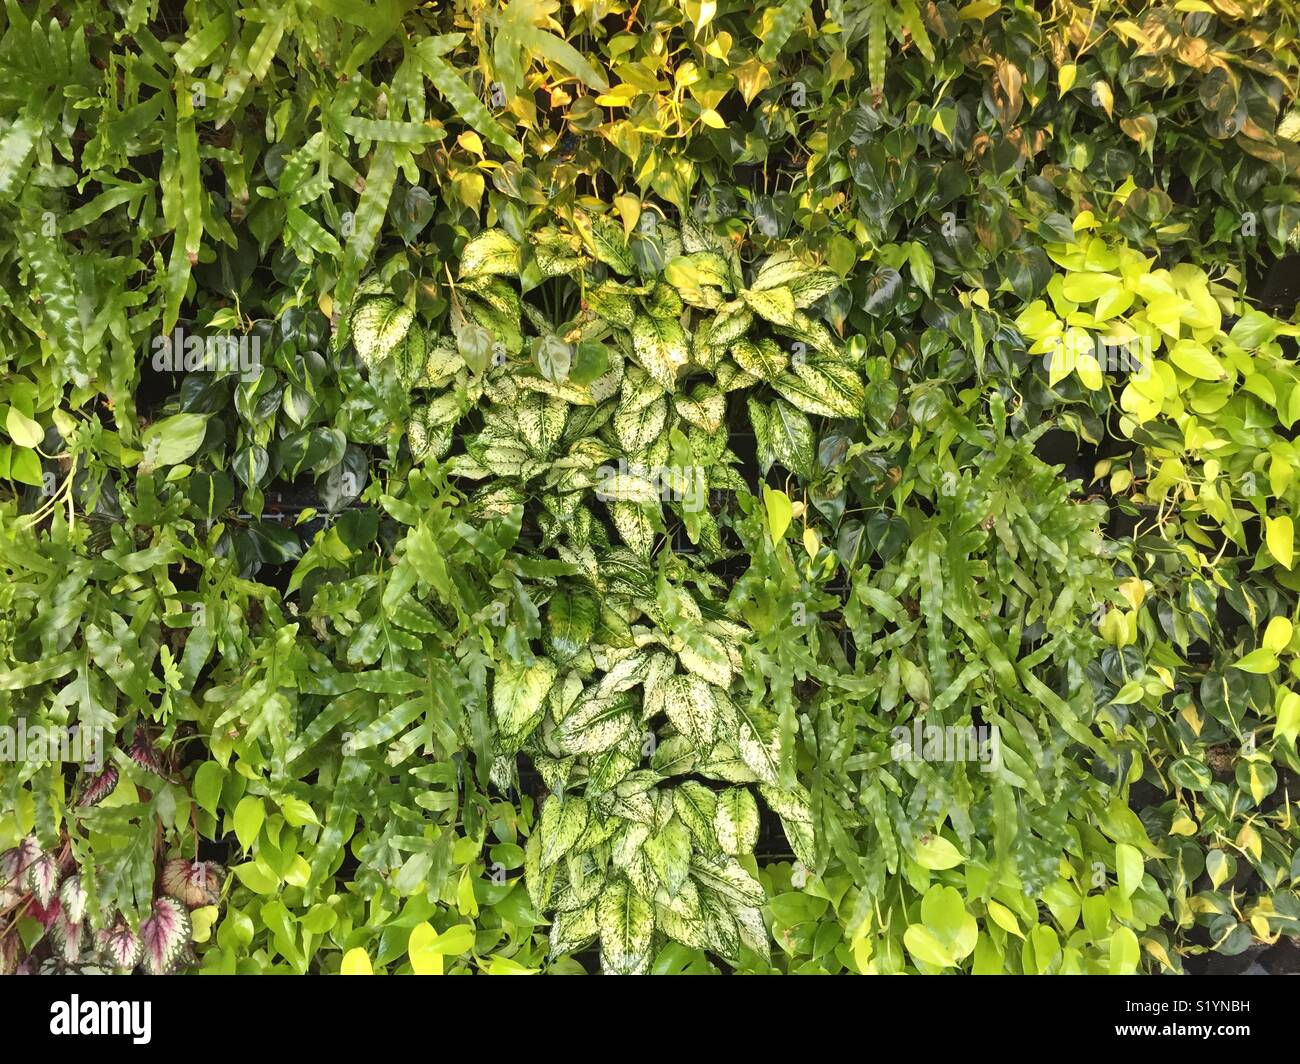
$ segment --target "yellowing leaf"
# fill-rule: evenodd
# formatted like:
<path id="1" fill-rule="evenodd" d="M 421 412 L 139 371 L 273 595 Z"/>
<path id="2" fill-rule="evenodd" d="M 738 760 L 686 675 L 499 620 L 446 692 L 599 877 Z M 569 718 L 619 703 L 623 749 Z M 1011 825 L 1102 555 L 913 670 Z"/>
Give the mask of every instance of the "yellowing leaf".
<path id="1" fill-rule="evenodd" d="M 922 867 L 933 870 L 942 870 L 952 868 L 962 863 L 963 857 L 954 845 L 942 836 L 934 835 L 925 835 L 918 843 L 915 854 L 915 859 Z"/>
<path id="2" fill-rule="evenodd" d="M 1277 562 L 1289 571 L 1292 567 L 1294 552 L 1294 532 L 1292 519 L 1288 516 L 1284 515 L 1273 518 L 1265 518 L 1266 532 L 1266 543 L 1269 551 Z"/>
<path id="3" fill-rule="evenodd" d="M 414 973 L 418 975 L 443 975 L 443 951 L 437 948 L 439 934 L 427 921 L 413 927 L 408 939 L 408 953 Z"/>
<path id="4" fill-rule="evenodd" d="M 359 947 L 348 951 L 342 959 L 340 974 L 345 975 L 372 975 L 373 971 L 370 958 L 365 949 Z"/>
<path id="5" fill-rule="evenodd" d="M 774 542 L 780 542 L 790 524 L 793 512 L 791 502 L 787 495 L 783 492 L 764 485 L 763 493 L 769 526 Z"/>
<path id="6" fill-rule="evenodd" d="M 1199 379 L 1215 381 L 1223 379 L 1227 374 L 1221 362 L 1202 345 L 1193 341 L 1184 339 L 1177 342 L 1170 351 L 1169 358 L 1177 368 L 1190 375 Z"/>
<path id="7" fill-rule="evenodd" d="M 22 447 L 35 448 L 40 444 L 44 437 L 44 431 L 38 422 L 26 416 L 15 407 L 11 406 L 8 412 L 6 423 L 7 431 L 15 443 Z"/>
<path id="8" fill-rule="evenodd" d="M 996 901 L 990 900 L 987 904 L 988 914 L 999 927 L 1020 938 L 1024 937 L 1015 914 L 1004 905 Z"/>
<path id="9" fill-rule="evenodd" d="M 1294 741 L 1300 733 L 1300 695 L 1286 688 L 1279 688 L 1276 700 L 1276 721 L 1274 734 L 1285 740 Z"/>
<path id="10" fill-rule="evenodd" d="M 1264 648 L 1259 648 L 1247 654 L 1237 661 L 1231 667 L 1255 674 L 1263 674 L 1272 672 L 1277 669 L 1279 663 L 1274 653 Z"/>
<path id="11" fill-rule="evenodd" d="M 1268 624 L 1262 642 L 1264 648 L 1275 653 L 1281 652 L 1290 642 L 1293 634 L 1293 625 L 1288 618 L 1278 616 L 1272 618 Z"/>
<path id="12" fill-rule="evenodd" d="M 1126 899 L 1130 898 L 1140 885 L 1143 877 L 1143 859 L 1140 851 L 1134 846 L 1124 843 L 1116 843 L 1117 879 L 1121 896 Z"/>

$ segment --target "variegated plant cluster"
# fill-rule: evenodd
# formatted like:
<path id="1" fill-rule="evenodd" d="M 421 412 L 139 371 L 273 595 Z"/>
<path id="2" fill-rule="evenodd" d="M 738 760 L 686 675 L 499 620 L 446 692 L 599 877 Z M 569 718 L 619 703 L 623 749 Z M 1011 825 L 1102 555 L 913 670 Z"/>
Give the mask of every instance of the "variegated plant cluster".
<path id="1" fill-rule="evenodd" d="M 475 498 L 482 512 L 498 512 L 536 495 L 545 506 L 544 531 L 590 569 L 591 552 L 608 540 L 590 506 L 596 497 L 604 502 L 619 540 L 638 557 L 649 558 L 656 532 L 664 532 L 661 501 L 687 525 L 692 543 L 711 556 L 722 550 L 716 522 L 704 504 L 703 493 L 744 488 L 724 431 L 727 394 L 748 389 L 752 426 L 763 454 L 797 471 L 811 469 L 814 436 L 808 415 L 855 416 L 865 392 L 857 361 L 808 308 L 840 284 L 837 276 L 783 251 L 765 258 L 746 280 L 736 245 L 708 225 L 688 217 L 680 230 L 664 221 L 655 226 L 665 260 L 661 269 L 628 279 L 637 270 L 623 228 L 609 218 L 575 209 L 566 221 L 530 232 L 526 251 L 502 229 L 489 229 L 468 244 L 451 297 L 452 336 L 431 337 L 415 319 L 414 307 L 385 293 L 376 277 L 363 283 L 350 326 L 358 356 L 372 369 L 386 363 L 413 393 L 408 435 L 413 456 L 444 458 L 471 409 L 482 419 L 466 433 L 465 449 L 447 461 L 452 474 L 485 483 Z M 581 310 L 566 322 L 554 322 L 517 290 L 521 269 L 537 281 L 564 277 L 576 290 Z M 528 345 L 543 352 L 536 360 L 524 354 Z"/>
<path id="2" fill-rule="evenodd" d="M 848 1 L 724 5 L 687 0 L 448 0 L 435 4 L 3 0 L 0 21 L 0 577 L 0 971 L 461 974 L 605 971 L 792 973 L 1185 973 L 1214 962 L 1267 965 L 1300 941 L 1300 616 L 1297 310 L 1279 258 L 1300 249 L 1300 11 L 1295 0 Z M 104 737 L 105 763 L 6 752 L 34 729 Z M 975 731 L 999 737 L 988 759 L 920 740 Z M 240 365 L 155 354 L 239 349 Z"/>
<path id="3" fill-rule="evenodd" d="M 447 472 L 473 486 L 472 507 L 484 517 L 533 503 L 545 548 L 567 567 L 546 603 L 545 654 L 529 664 L 499 663 L 492 691 L 498 756 L 492 776 L 503 789 L 516 781 L 516 753 L 528 753 L 551 791 L 526 851 L 528 892 L 536 906 L 554 912 L 552 954 L 571 951 L 598 937 L 608 971 L 647 971 L 656 933 L 737 962 L 743 948 L 767 956 L 761 885 L 735 858 L 753 851 L 760 819 L 751 783 L 781 819 L 794 850 L 812 862 L 811 813 L 802 787 L 778 787 L 778 729 L 773 713 L 754 697 L 732 693 L 750 630 L 725 617 L 724 584 L 702 564 L 725 555 L 717 493 L 745 489 L 725 432 L 728 394 L 744 390 L 763 461 L 810 469 L 814 436 L 809 416 L 850 416 L 862 406 L 865 385 L 852 355 L 809 310 L 840 278 L 785 251 L 768 256 L 746 275 L 734 243 L 700 220 L 654 226 L 665 257 L 660 269 L 637 268 L 624 227 L 606 217 L 577 209 L 518 244 L 503 229 L 488 229 L 466 246 L 452 296 L 452 335 L 434 337 L 375 276 L 362 283 L 350 323 L 351 343 L 371 374 L 392 372 L 412 394 L 407 438 L 413 457 L 442 459 Z M 519 291 L 524 278 L 536 285 L 553 278 L 576 289 L 578 313 L 556 323 Z M 650 564 L 657 536 L 666 532 L 662 506 L 686 529 L 691 544 L 670 569 Z M 731 785 L 711 790 L 686 774 Z"/>
<path id="4" fill-rule="evenodd" d="M 148 916 L 133 927 L 121 913 L 108 912 L 92 922 L 91 909 L 99 906 L 92 883 L 84 883 L 80 874 L 66 872 L 73 862 L 67 849 L 60 853 L 43 851 L 33 835 L 0 855 L 0 911 L 11 911 L 21 903 L 25 914 L 44 926 L 57 952 L 41 964 L 41 974 L 72 970 L 85 974 L 127 972 L 137 968 L 151 974 L 167 974 L 192 957 L 191 942 L 192 927 L 191 910 L 216 905 L 221 892 L 223 870 L 210 862 L 173 859 L 164 865 L 159 880 L 159 890 Z M 19 942 L 16 935 L 0 939 L 5 971 L 14 969 Z"/>

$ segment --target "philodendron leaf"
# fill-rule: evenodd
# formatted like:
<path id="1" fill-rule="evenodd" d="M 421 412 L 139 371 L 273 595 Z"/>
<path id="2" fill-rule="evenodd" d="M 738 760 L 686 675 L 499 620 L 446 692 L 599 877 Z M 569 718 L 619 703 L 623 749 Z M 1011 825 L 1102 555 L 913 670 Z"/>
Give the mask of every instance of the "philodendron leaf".
<path id="1" fill-rule="evenodd" d="M 163 419 L 148 426 L 141 436 L 143 455 L 140 467 L 141 473 L 148 473 L 160 467 L 174 465 L 184 462 L 198 450 L 206 434 L 208 418 L 205 414 L 181 413 Z"/>

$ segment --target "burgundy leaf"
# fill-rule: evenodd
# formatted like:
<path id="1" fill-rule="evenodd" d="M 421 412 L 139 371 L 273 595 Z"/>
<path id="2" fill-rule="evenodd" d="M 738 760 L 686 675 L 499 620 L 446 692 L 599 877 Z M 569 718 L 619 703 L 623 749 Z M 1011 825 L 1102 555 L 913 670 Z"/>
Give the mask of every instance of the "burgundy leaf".
<path id="1" fill-rule="evenodd" d="M 140 925 L 140 936 L 144 951 L 144 968 L 152 974 L 163 974 L 171 970 L 189 942 L 191 931 L 191 923 L 189 913 L 179 901 L 168 897 L 160 897 L 155 900 L 153 914 Z"/>
<path id="2" fill-rule="evenodd" d="M 51 854 L 44 854 L 35 860 L 26 870 L 25 883 L 42 907 L 49 907 L 55 897 L 59 884 L 60 875 L 57 860 Z"/>
<path id="3" fill-rule="evenodd" d="M 27 836 L 15 847 L 5 851 L 0 856 L 0 884 L 6 884 L 17 881 L 24 871 L 42 854 L 34 836 Z"/>
<path id="4" fill-rule="evenodd" d="M 161 769 L 158 753 L 144 732 L 140 730 L 136 734 L 135 740 L 129 752 L 129 756 L 144 768 L 161 776 Z"/>
<path id="5" fill-rule="evenodd" d="M 11 929 L 7 924 L 0 923 L 0 975 L 11 975 L 15 973 L 17 966 L 19 938 L 18 933 L 9 933 Z"/>
<path id="6" fill-rule="evenodd" d="M 48 930 L 55 922 L 61 914 L 61 905 L 59 899 L 54 897 L 48 905 L 43 905 L 34 898 L 26 911 L 26 915 L 38 921 Z"/>
<path id="7" fill-rule="evenodd" d="M 75 875 L 67 878 L 60 889 L 60 899 L 64 915 L 69 922 L 79 924 L 83 921 L 87 899 L 87 893 L 82 885 L 80 877 Z"/>
<path id="8" fill-rule="evenodd" d="M 51 934 L 57 947 L 60 951 L 64 960 L 69 964 L 76 964 L 80 961 L 84 937 L 82 924 L 70 922 L 65 915 L 60 915 L 51 929 Z"/>
<path id="9" fill-rule="evenodd" d="M 99 932 L 96 938 L 96 944 L 108 964 L 113 968 L 123 970 L 134 968 L 140 961 L 144 947 L 140 939 L 120 917 L 112 926 Z"/>
<path id="10" fill-rule="evenodd" d="M 79 802 L 80 806 L 92 806 L 97 804 L 105 798 L 116 788 L 119 777 L 118 770 L 111 764 L 95 777 L 87 787 Z"/>
<path id="11" fill-rule="evenodd" d="M 164 866 L 161 881 L 164 892 L 180 900 L 191 909 L 206 905 L 216 904 L 219 899 L 222 877 L 221 867 L 213 862 L 194 861 L 178 858 L 170 861 Z"/>

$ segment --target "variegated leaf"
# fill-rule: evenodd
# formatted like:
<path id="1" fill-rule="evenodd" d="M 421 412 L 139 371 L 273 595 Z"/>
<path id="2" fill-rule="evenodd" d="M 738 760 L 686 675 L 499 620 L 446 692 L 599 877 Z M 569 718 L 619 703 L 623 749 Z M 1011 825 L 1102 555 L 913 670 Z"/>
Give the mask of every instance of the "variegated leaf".
<path id="1" fill-rule="evenodd" d="M 653 551 L 655 532 L 653 525 L 640 504 L 631 502 L 612 502 L 608 504 L 611 517 L 623 542 L 639 557 L 648 559 Z"/>
<path id="2" fill-rule="evenodd" d="M 595 598 L 587 592 L 571 587 L 558 589 L 548 605 L 546 635 L 548 648 L 557 664 L 564 667 L 580 653 L 587 649 L 594 633 L 599 611 Z"/>
<path id="3" fill-rule="evenodd" d="M 181 902 L 169 897 L 160 897 L 155 900 L 152 915 L 140 924 L 140 941 L 143 948 L 143 963 L 145 970 L 151 974 L 164 974 L 172 970 L 190 942 L 191 922 L 189 914 Z"/>
<path id="4" fill-rule="evenodd" d="M 556 728 L 553 737 L 556 744 L 563 752 L 576 755 L 593 755 L 613 748 L 627 737 L 639 735 L 631 697 L 625 694 L 606 697 L 588 697 L 579 702 Z"/>
<path id="5" fill-rule="evenodd" d="M 628 454 L 637 454 L 649 446 L 663 431 L 667 420 L 668 406 L 666 398 L 659 396 L 646 405 L 635 406 L 621 402 L 613 420 L 614 431 L 619 443 Z"/>
<path id="6" fill-rule="evenodd" d="M 854 370 L 835 362 L 824 361 L 815 364 L 810 361 L 796 363 L 794 374 L 785 373 L 772 384 L 775 390 L 795 407 L 808 413 L 829 417 L 859 417 L 865 401 L 865 390 L 862 380 Z"/>
<path id="7" fill-rule="evenodd" d="M 654 913 L 652 905 L 624 881 L 616 879 L 605 886 L 598 903 L 597 918 L 600 935 L 602 969 L 609 974 L 644 974 L 650 969 L 650 950 L 654 929 Z"/>
<path id="8" fill-rule="evenodd" d="M 58 862 L 53 854 L 45 853 L 37 858 L 27 867 L 24 882 L 27 889 L 31 891 L 41 906 L 48 908 L 57 894 L 60 878 Z"/>
<path id="9" fill-rule="evenodd" d="M 41 850 L 35 836 L 26 836 L 17 845 L 0 854 L 0 887 L 19 882 L 25 872 L 42 854 Z"/>
<path id="10" fill-rule="evenodd" d="M 715 828 L 718 799 L 715 792 L 697 781 L 687 780 L 672 789 L 672 798 L 676 814 L 690 831 L 696 849 L 708 855 L 718 855 L 720 848 Z"/>
<path id="11" fill-rule="evenodd" d="M 606 216 L 589 214 L 575 209 L 574 218 L 580 236 L 593 256 L 619 274 L 626 275 L 633 273 L 635 267 L 622 226 Z"/>
<path id="12" fill-rule="evenodd" d="M 676 894 L 690 873 L 691 843 L 689 831 L 681 819 L 674 817 L 662 828 L 650 836 L 643 845 L 643 851 L 663 888 L 670 897 Z"/>
<path id="13" fill-rule="evenodd" d="M 220 867 L 212 862 L 176 858 L 168 862 L 164 867 L 161 879 L 162 887 L 165 893 L 181 901 L 190 909 L 216 904 L 220 896 L 222 876 Z"/>
<path id="14" fill-rule="evenodd" d="M 613 280 L 606 280 L 589 290 L 586 297 L 588 305 L 594 313 L 607 322 L 630 329 L 636 317 L 637 306 L 635 295 L 624 286 Z"/>
<path id="15" fill-rule="evenodd" d="M 553 919 L 549 937 L 551 958 L 582 949 L 595 940 L 599 934 L 597 915 L 598 901 L 592 900 L 584 905 L 566 912 L 558 912 Z"/>
<path id="16" fill-rule="evenodd" d="M 718 793 L 714 821 L 714 827 L 719 845 L 726 854 L 736 856 L 751 852 L 758 838 L 759 826 L 759 816 L 757 804 L 747 788 L 736 787 L 726 789 Z"/>
<path id="17" fill-rule="evenodd" d="M 710 950 L 734 964 L 739 957 L 740 938 L 739 929 L 727 899 L 708 889 L 700 889 L 699 897 L 704 926 L 710 941 Z"/>
<path id="18" fill-rule="evenodd" d="M 717 637 L 701 631 L 690 632 L 689 642 L 679 650 L 678 655 L 683 666 L 690 672 L 725 690 L 731 683 L 731 664 L 724 645 Z"/>
<path id="19" fill-rule="evenodd" d="M 520 248 L 503 229 L 495 228 L 484 231 L 467 243 L 462 254 L 458 274 L 463 278 L 472 278 L 490 275 L 515 275 L 519 272 Z"/>
<path id="20" fill-rule="evenodd" d="M 674 389 L 678 370 L 688 362 L 689 351 L 685 334 L 680 323 L 672 318 L 656 318 L 646 314 L 639 314 L 634 321 L 631 329 L 635 358 L 663 389 Z"/>
<path id="21" fill-rule="evenodd" d="M 532 665 L 522 666 L 508 659 L 502 662 L 494 677 L 493 707 L 500 737 L 506 747 L 516 747 L 540 720 L 543 712 L 543 702 L 559 672 L 554 662 L 541 657 Z"/>
<path id="22" fill-rule="evenodd" d="M 808 868 L 817 868 L 810 795 L 802 785 L 796 784 L 793 788 L 785 789 L 769 783 L 759 785 L 760 793 L 767 804 L 781 818 L 787 839 L 799 860 Z"/>
<path id="23" fill-rule="evenodd" d="M 701 886 L 732 900 L 741 905 L 760 907 L 767 901 L 761 883 L 732 857 L 725 857 L 714 860 L 695 854 L 692 859 L 691 873 Z"/>
<path id="24" fill-rule="evenodd" d="M 88 895 L 78 874 L 65 879 L 60 889 L 60 902 L 62 914 L 70 924 L 80 925 L 84 919 L 87 900 Z"/>
<path id="25" fill-rule="evenodd" d="M 107 964 L 118 970 L 130 970 L 140 963 L 143 955 L 143 944 L 140 937 L 121 919 L 98 933 L 96 937 L 96 945 Z"/>
<path id="26" fill-rule="evenodd" d="M 789 353 L 770 338 L 765 337 L 757 341 L 741 337 L 730 347 L 730 354 L 740 367 L 748 373 L 769 382 L 776 381 L 789 365 Z"/>
<path id="27" fill-rule="evenodd" d="M 365 367 L 373 367 L 391 355 L 404 340 L 414 318 L 414 309 L 388 296 L 380 296 L 364 301 L 351 317 L 351 331 L 352 341 L 360 361 Z"/>
<path id="28" fill-rule="evenodd" d="M 544 871 L 554 865 L 569 852 L 586 827 L 589 813 L 588 802 L 575 796 L 563 799 L 551 794 L 543 805 L 540 826 L 542 838 L 541 869 Z"/>
<path id="29" fill-rule="evenodd" d="M 710 746 L 714 739 L 718 714 L 713 689 L 710 684 L 696 676 L 676 675 L 664 680 L 661 685 L 664 711 L 672 725 L 702 748 Z"/>
<path id="30" fill-rule="evenodd" d="M 775 325 L 790 327 L 794 322 L 795 306 L 793 294 L 788 288 L 776 287 L 761 291 L 744 290 L 740 293 L 743 300 L 756 315 Z"/>

